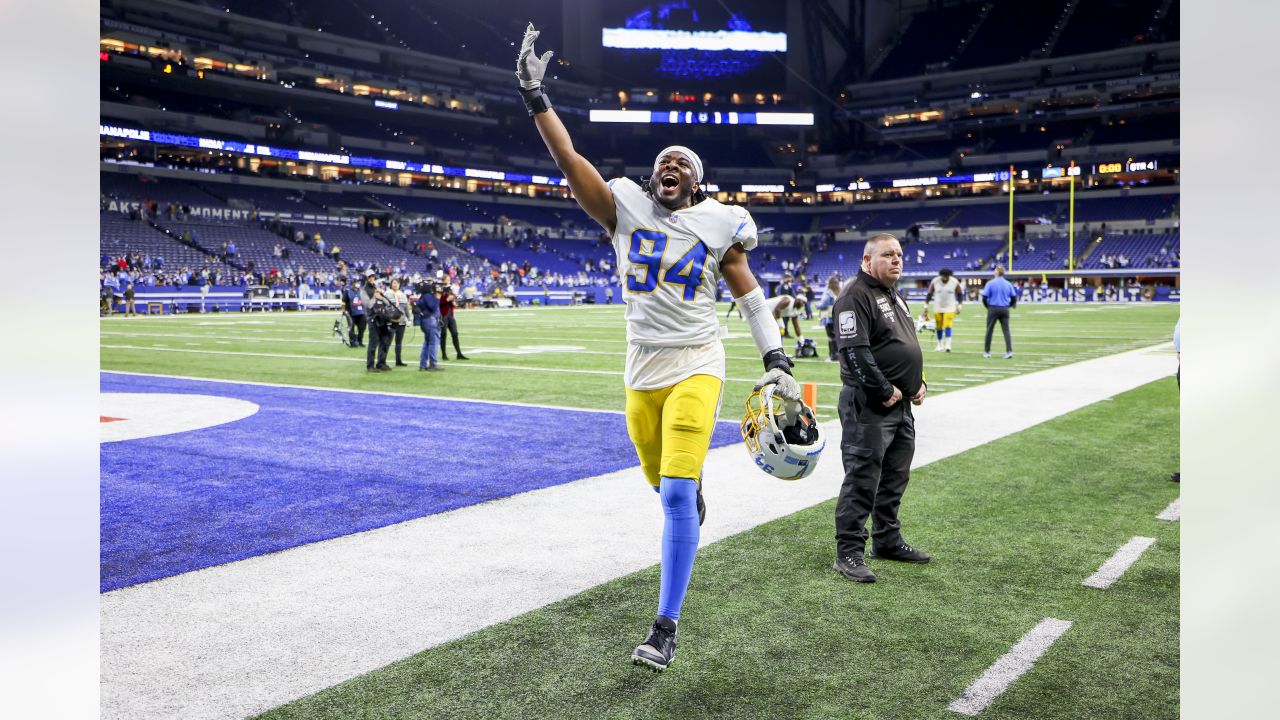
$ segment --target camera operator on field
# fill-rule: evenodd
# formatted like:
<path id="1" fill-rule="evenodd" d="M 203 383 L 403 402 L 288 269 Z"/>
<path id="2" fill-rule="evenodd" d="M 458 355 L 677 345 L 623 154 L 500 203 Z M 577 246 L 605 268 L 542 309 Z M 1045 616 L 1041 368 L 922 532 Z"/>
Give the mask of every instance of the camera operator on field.
<path id="1" fill-rule="evenodd" d="M 423 333 L 423 345 L 420 353 L 419 370 L 436 372 L 444 370 L 438 365 L 439 333 L 439 303 L 434 285 L 429 282 L 422 282 L 414 287 L 417 297 L 414 304 L 414 314 L 416 322 Z"/>
<path id="2" fill-rule="evenodd" d="M 368 324 L 370 339 L 366 355 L 366 371 L 371 372 L 386 372 L 392 369 L 385 363 L 394 331 L 393 325 L 398 316 L 402 315 L 390 299 L 386 297 L 377 285 L 374 271 L 369 271 L 365 278 L 365 283 L 360 290 L 360 299 L 369 317 Z"/>
<path id="3" fill-rule="evenodd" d="M 439 303 L 440 311 L 440 352 L 442 360 L 449 360 L 446 349 L 447 338 L 451 332 L 457 360 L 469 360 L 461 351 L 455 317 L 456 299 L 451 283 L 445 282 L 440 287 Z"/>
<path id="4" fill-rule="evenodd" d="M 351 329 L 348 347 L 363 347 L 367 321 L 366 314 L 356 280 L 343 278 L 338 281 L 342 285 L 341 296 L 344 312 L 349 316 L 351 323 Z"/>

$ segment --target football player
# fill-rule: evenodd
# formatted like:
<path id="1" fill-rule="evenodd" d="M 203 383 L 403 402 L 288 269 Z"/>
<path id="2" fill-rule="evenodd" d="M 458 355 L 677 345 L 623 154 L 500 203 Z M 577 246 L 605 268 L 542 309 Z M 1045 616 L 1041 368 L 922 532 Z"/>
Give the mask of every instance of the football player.
<path id="1" fill-rule="evenodd" d="M 650 176 L 640 184 L 624 177 L 606 182 L 595 167 L 575 150 L 567 129 L 552 108 L 541 82 L 553 52 L 538 56 L 532 49 L 539 33 L 530 22 L 516 61 L 521 95 L 552 158 L 566 178 L 578 204 L 611 235 L 624 292 L 628 348 L 624 371 L 627 428 L 646 478 L 659 497 L 664 514 L 659 601 L 656 618 L 646 639 L 632 652 L 632 663 L 663 671 L 675 655 L 677 623 L 692 571 L 702 519 L 701 484 L 702 467 L 719 410 L 725 373 L 725 351 L 720 339 L 716 307 L 718 279 L 723 279 L 744 314 L 766 369 L 758 388 L 773 382 L 775 395 L 798 402 L 801 388 L 790 375 L 792 363 L 782 348 L 777 324 L 748 265 L 746 252 L 757 244 L 756 225 L 745 208 L 724 205 L 703 194 L 704 165 L 698 154 L 684 146 L 670 146 L 657 153 Z"/>
<path id="2" fill-rule="evenodd" d="M 930 283 L 925 304 L 932 303 L 937 341 L 935 351 L 951 352 L 952 325 L 954 318 L 959 311 L 960 303 L 961 284 L 950 269 L 943 268 Z"/>

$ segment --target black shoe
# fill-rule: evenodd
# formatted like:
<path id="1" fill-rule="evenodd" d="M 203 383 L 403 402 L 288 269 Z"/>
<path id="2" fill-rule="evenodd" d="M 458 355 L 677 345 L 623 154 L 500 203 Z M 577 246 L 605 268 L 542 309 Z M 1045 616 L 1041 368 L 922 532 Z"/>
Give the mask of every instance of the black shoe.
<path id="1" fill-rule="evenodd" d="M 851 581 L 863 583 L 873 583 L 877 580 L 875 575 L 866 564 L 861 553 L 853 553 L 843 556 L 838 556 L 831 568 Z"/>
<path id="2" fill-rule="evenodd" d="M 1177 483 L 1180 483 L 1180 472 L 1173 472 L 1170 477 L 1170 481 Z"/>
<path id="3" fill-rule="evenodd" d="M 657 672 L 665 670 L 672 661 L 676 652 L 676 622 L 664 616 L 658 616 L 644 642 L 633 651 L 632 658 L 633 665 L 645 665 Z"/>
<path id="4" fill-rule="evenodd" d="M 912 563 L 923 564 L 931 561 L 931 556 L 924 552 L 913 548 L 904 542 L 898 545 L 888 548 L 873 548 L 870 558 L 879 559 L 884 559 Z"/>
<path id="5" fill-rule="evenodd" d="M 382 365 L 376 366 L 376 370 L 380 372 L 391 372 L 392 368 L 384 364 Z"/>
<path id="6" fill-rule="evenodd" d="M 468 360 L 470 359 L 466 356 L 459 353 L 458 355 L 457 353 L 456 359 L 461 360 Z"/>
<path id="7" fill-rule="evenodd" d="M 441 361 L 448 361 L 450 358 L 446 355 L 441 354 Z"/>
<path id="8" fill-rule="evenodd" d="M 701 474 L 697 481 L 697 488 L 696 505 L 699 517 L 699 523 L 700 527 L 704 523 L 706 515 L 706 509 L 702 491 L 702 481 Z"/>
<path id="9" fill-rule="evenodd" d="M 407 364 L 402 362 L 396 362 L 395 365 L 397 367 L 407 367 Z"/>

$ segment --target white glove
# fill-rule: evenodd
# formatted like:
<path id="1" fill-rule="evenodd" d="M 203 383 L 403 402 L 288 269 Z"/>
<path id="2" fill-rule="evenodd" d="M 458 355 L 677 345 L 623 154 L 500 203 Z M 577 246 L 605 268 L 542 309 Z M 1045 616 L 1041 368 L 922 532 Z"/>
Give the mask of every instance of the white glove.
<path id="1" fill-rule="evenodd" d="M 774 395 L 788 401 L 800 402 L 802 398 L 801 389 L 798 382 L 789 374 L 778 368 L 774 368 L 763 375 L 753 389 L 758 390 L 765 385 L 772 383 L 776 385 Z"/>
<path id="2" fill-rule="evenodd" d="M 517 60 L 517 75 L 522 89 L 531 90 L 540 87 L 547 65 L 554 53 L 549 50 L 539 57 L 535 54 L 533 46 L 540 34 L 530 22 L 525 31 Z"/>

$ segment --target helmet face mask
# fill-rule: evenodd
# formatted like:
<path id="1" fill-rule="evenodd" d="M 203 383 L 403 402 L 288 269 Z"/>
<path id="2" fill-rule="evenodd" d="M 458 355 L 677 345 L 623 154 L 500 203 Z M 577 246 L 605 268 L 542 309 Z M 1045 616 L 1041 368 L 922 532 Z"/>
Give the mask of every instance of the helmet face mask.
<path id="1" fill-rule="evenodd" d="M 784 480 L 799 480 L 812 473 L 825 446 L 825 436 L 820 432 L 813 411 L 803 403 L 787 401 L 773 395 L 774 385 L 768 384 L 751 394 L 746 401 L 746 414 L 740 425 L 741 433 L 751 458 L 764 472 Z"/>

